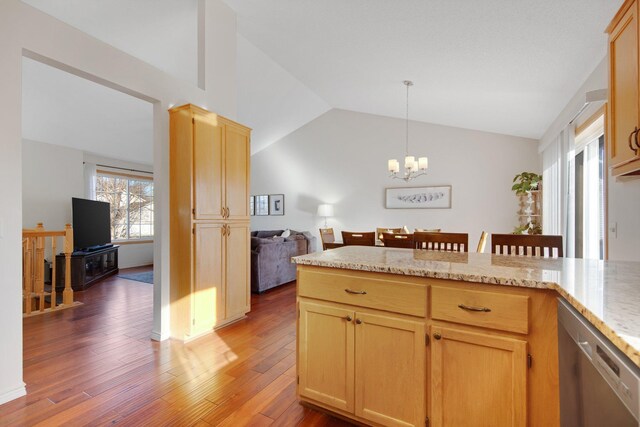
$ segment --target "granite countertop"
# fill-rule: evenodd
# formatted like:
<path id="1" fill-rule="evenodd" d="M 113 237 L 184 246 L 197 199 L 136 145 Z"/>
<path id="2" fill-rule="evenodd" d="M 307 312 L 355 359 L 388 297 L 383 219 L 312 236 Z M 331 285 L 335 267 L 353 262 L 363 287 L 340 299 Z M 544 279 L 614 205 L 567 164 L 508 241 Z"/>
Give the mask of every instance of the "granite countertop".
<path id="1" fill-rule="evenodd" d="M 631 262 L 588 260 L 568 258 L 550 259 L 486 254 L 482 253 L 454 253 L 375 247 L 346 246 L 341 248 L 296 257 L 292 259 L 296 264 L 454 280 L 491 284 L 556 290 L 561 295 L 636 364 L 640 367 L 640 263 Z"/>

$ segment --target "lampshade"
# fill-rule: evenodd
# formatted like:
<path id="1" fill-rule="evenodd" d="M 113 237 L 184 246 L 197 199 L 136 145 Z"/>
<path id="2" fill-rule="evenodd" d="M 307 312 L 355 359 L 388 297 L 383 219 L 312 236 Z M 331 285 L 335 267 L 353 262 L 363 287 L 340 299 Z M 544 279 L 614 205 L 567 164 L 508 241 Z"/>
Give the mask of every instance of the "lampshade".
<path id="1" fill-rule="evenodd" d="M 426 175 L 428 167 L 428 157 L 419 157 L 417 160 L 415 156 L 409 155 L 409 87 L 413 86 L 413 81 L 406 80 L 402 83 L 407 87 L 406 119 L 405 148 L 404 166 L 405 170 L 403 174 L 400 174 L 400 163 L 395 159 L 388 160 L 388 167 L 389 177 L 395 179 L 401 179 L 407 182 L 422 175 Z"/>
<path id="2" fill-rule="evenodd" d="M 323 217 L 332 217 L 334 214 L 333 205 L 329 204 L 321 204 L 320 206 L 319 204 L 317 211 L 317 215 Z"/>

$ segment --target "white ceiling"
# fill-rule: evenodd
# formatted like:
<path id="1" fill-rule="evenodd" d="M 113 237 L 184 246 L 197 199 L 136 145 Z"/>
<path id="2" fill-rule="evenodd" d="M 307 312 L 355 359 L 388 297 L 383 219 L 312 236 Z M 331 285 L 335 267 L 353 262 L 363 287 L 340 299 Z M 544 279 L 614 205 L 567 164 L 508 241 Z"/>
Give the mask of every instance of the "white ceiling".
<path id="1" fill-rule="evenodd" d="M 23 58 L 23 117 L 22 128 L 23 138 L 77 149 L 112 158 L 147 164 L 153 164 L 153 109 L 152 104 L 100 85 L 28 58 Z"/>
<path id="2" fill-rule="evenodd" d="M 151 104 L 26 58 L 23 62 L 23 138 L 74 148 L 112 158 L 147 164 L 153 164 L 153 120 Z M 182 80 L 197 84 L 197 0 L 21 0 L 26 3 L 94 37 L 146 62 Z"/>
<path id="3" fill-rule="evenodd" d="M 405 115 L 405 89 L 401 81 L 408 78 L 415 82 L 410 94 L 410 118 L 414 120 L 535 138 L 539 138 L 606 53 L 606 37 L 603 30 L 623 0 L 540 0 L 529 2 L 514 0 L 395 0 L 225 0 L 237 13 L 240 36 L 238 40 L 238 119 L 253 128 L 252 152 L 260 151 L 333 107 L 400 118 Z M 24 137 L 69 146 L 106 155 L 151 164 L 151 105 L 25 59 Z M 194 84 L 197 80 L 197 0 L 23 0 L 47 13 L 166 72 Z"/>
<path id="4" fill-rule="evenodd" d="M 498 0 L 458 0 L 452 1 L 418 0 L 391 1 L 387 0 L 225 0 L 237 12 L 239 33 L 333 107 L 395 117 L 404 117 L 405 91 L 402 81 L 410 78 L 416 85 L 411 89 L 410 116 L 415 120 L 534 138 L 539 138 L 606 53 L 606 36 L 603 31 L 623 0 L 541 0 L 532 1 Z"/>
<path id="5" fill-rule="evenodd" d="M 198 76 L 198 55 L 197 0 L 21 0 L 24 2 L 92 36 L 179 78 L 196 85 Z"/>

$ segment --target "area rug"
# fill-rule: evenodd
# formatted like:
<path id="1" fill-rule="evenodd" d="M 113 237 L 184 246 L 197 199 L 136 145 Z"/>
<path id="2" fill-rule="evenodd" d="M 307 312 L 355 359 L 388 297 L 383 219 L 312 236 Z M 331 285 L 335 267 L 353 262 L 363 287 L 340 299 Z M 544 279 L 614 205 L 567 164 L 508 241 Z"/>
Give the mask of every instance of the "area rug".
<path id="1" fill-rule="evenodd" d="M 137 273 L 131 274 L 118 274 L 118 277 L 125 279 L 153 284 L 153 270 L 148 272 Z"/>

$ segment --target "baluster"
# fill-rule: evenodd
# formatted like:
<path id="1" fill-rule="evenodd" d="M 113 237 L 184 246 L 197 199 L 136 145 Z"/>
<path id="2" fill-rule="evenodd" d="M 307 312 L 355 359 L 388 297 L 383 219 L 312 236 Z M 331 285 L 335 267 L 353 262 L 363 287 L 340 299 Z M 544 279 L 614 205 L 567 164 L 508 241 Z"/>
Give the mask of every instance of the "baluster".
<path id="1" fill-rule="evenodd" d="M 52 235 L 52 253 L 51 257 L 52 261 L 51 284 L 51 309 L 54 310 L 57 304 L 56 287 L 56 263 L 57 265 L 56 258 L 56 237 Z"/>
<path id="2" fill-rule="evenodd" d="M 22 275 L 23 295 L 22 300 L 23 298 L 23 313 L 26 313 L 27 309 L 27 298 L 28 294 L 27 287 L 27 281 L 28 275 L 27 266 L 28 246 L 29 242 L 28 238 L 23 237 L 22 242 Z"/>
<path id="3" fill-rule="evenodd" d="M 32 237 L 28 237 L 27 240 L 25 262 L 25 291 L 24 295 L 25 301 L 25 310 L 26 314 L 30 314 L 32 307 L 32 293 L 33 277 L 32 273 L 33 241 Z"/>
<path id="4" fill-rule="evenodd" d="M 36 248 L 34 256 L 34 290 L 39 299 L 39 310 L 43 313 L 45 306 L 44 274 L 44 257 L 45 237 L 41 236 L 35 237 L 36 244 Z M 43 223 L 37 223 L 36 231 L 44 232 Z"/>
<path id="5" fill-rule="evenodd" d="M 73 291 L 71 287 L 71 255 L 73 251 L 73 231 L 70 224 L 66 224 L 65 227 L 64 248 L 65 260 L 65 287 L 63 293 L 63 303 L 65 306 L 69 306 L 73 304 Z"/>

